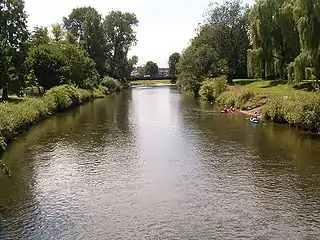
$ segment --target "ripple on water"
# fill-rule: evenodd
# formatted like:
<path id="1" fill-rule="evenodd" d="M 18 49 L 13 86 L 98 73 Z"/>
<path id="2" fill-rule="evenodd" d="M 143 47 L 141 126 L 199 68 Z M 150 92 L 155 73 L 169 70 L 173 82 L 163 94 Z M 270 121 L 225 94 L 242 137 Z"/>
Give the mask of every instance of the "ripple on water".
<path id="1" fill-rule="evenodd" d="M 138 88 L 81 106 L 78 110 L 46 121 L 28 133 L 24 140 L 11 147 L 3 158 L 12 159 L 12 169 L 16 176 L 5 185 L 0 181 L 0 202 L 4 207 L 0 211 L 0 239 L 170 239 L 316 239 L 320 234 L 319 224 L 320 202 L 319 182 L 320 164 L 312 160 L 320 151 L 307 144 L 318 144 L 315 139 L 303 142 L 302 138 L 289 131 L 279 135 L 280 130 L 260 127 L 254 128 L 240 117 L 215 114 L 213 106 L 200 106 L 192 99 L 181 95 L 169 87 Z M 28 157 L 23 161 L 21 155 Z"/>

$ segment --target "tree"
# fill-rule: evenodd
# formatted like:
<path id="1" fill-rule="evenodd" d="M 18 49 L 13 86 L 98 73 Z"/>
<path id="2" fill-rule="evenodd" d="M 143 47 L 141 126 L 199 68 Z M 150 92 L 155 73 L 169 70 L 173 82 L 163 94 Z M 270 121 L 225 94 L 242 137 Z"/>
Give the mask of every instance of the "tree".
<path id="1" fill-rule="evenodd" d="M 300 81 L 306 79 L 320 79 L 320 41 L 319 43 L 320 33 L 314 29 L 319 29 L 320 25 L 320 0 L 257 0 L 250 14 L 250 19 L 252 42 L 252 49 L 248 53 L 248 72 L 251 77 L 257 77 L 268 78 L 272 77 L 285 79 L 288 78 L 290 82 L 295 81 Z"/>
<path id="2" fill-rule="evenodd" d="M 227 75 L 228 83 L 232 83 L 233 78 L 246 76 L 247 51 L 249 47 L 249 25 L 247 15 L 248 11 L 248 7 L 242 5 L 240 0 L 226 0 L 221 4 L 217 3 L 211 4 L 206 13 L 206 17 L 203 23 L 198 28 L 196 37 L 192 40 L 190 44 L 182 54 L 178 65 L 179 65 L 180 76 L 178 80 L 178 85 L 187 90 L 196 93 L 203 80 L 207 77 L 216 77 L 222 75 Z M 185 86 L 190 84 L 194 86 Z"/>
<path id="3" fill-rule="evenodd" d="M 47 27 L 35 27 L 31 35 L 31 39 L 30 44 L 32 46 L 36 46 L 44 44 L 49 44 L 50 40 L 49 31 Z"/>
<path id="4" fill-rule="evenodd" d="M 288 69 L 289 73 L 289 80 L 294 81 L 299 81 L 307 79 L 320 79 L 320 34 L 318 30 L 320 27 L 320 0 L 296 0 L 294 5 L 291 1 L 287 0 L 293 8 L 293 14 L 299 35 L 300 43 L 300 53 L 294 60 L 290 65 Z"/>
<path id="5" fill-rule="evenodd" d="M 31 73 L 35 73 L 34 74 L 37 80 L 37 84 L 47 90 L 55 86 L 70 83 L 71 70 L 68 63 L 68 60 L 63 52 L 61 47 L 55 44 L 45 44 L 43 45 L 35 46 L 31 48 L 27 61 L 27 63 Z"/>
<path id="6" fill-rule="evenodd" d="M 296 25 L 294 24 L 292 5 L 287 3 L 290 2 L 286 0 L 268 0 L 264 1 L 257 1 L 251 11 L 249 16 L 251 29 L 251 33 L 252 49 L 248 51 L 248 74 L 250 77 L 273 78 L 287 78 L 287 69 L 289 65 L 299 53 L 300 49 L 299 44 L 299 37 Z"/>
<path id="7" fill-rule="evenodd" d="M 173 76 L 177 75 L 178 71 L 177 70 L 177 64 L 179 63 L 180 57 L 180 53 L 176 53 L 178 52 L 174 53 L 170 56 L 168 61 L 169 69 L 169 74 L 171 75 L 175 75 Z"/>
<path id="8" fill-rule="evenodd" d="M 82 7 L 78 8 L 75 8 L 68 17 L 69 18 L 63 17 L 64 27 L 72 33 L 72 35 L 76 37 L 78 43 L 88 52 L 90 57 L 94 60 L 96 67 L 101 77 L 105 76 L 106 70 L 105 63 L 107 59 L 106 45 L 105 40 L 105 34 L 102 25 L 102 17 L 95 8 L 89 7 Z"/>
<path id="9" fill-rule="evenodd" d="M 81 88 L 87 89 L 91 89 L 96 86 L 99 82 L 99 75 L 95 67 L 95 62 L 91 59 L 86 51 L 79 48 L 75 45 L 71 44 L 65 44 L 62 48 L 62 52 L 67 60 L 67 64 L 66 69 L 69 68 L 70 70 L 70 79 L 71 83 Z"/>
<path id="10" fill-rule="evenodd" d="M 147 75 L 154 76 L 158 74 L 159 73 L 159 69 L 157 64 L 151 61 L 148 61 L 145 66 L 145 74 Z"/>
<path id="11" fill-rule="evenodd" d="M 23 81 L 23 69 L 22 64 L 26 55 L 27 47 L 26 43 L 27 41 L 28 35 L 26 23 L 26 15 L 24 11 L 24 0 L 2 0 L 0 3 L 0 60 L 0 90 L 2 87 L 3 91 L 2 97 L 4 100 L 8 99 L 8 88 L 12 87 L 17 86 L 17 82 Z"/>
<path id="12" fill-rule="evenodd" d="M 60 42 L 60 41 L 64 40 L 65 36 L 66 35 L 64 30 L 62 26 L 63 25 L 56 23 L 58 24 L 53 24 L 52 27 L 52 32 L 54 39 L 56 42 Z"/>
<path id="13" fill-rule="evenodd" d="M 222 3 L 216 3 L 210 4 L 204 24 L 204 26 L 208 26 L 216 29 L 215 31 L 218 47 L 217 51 L 220 59 L 225 59 L 226 61 L 225 71 L 223 74 L 227 75 L 228 81 L 231 84 L 234 77 L 242 77 L 247 75 L 246 69 L 247 57 L 247 52 L 250 43 L 249 38 L 249 22 L 248 18 L 249 6 L 243 6 L 241 0 L 227 0 Z"/>
<path id="14" fill-rule="evenodd" d="M 138 56 L 135 55 L 131 57 L 128 61 L 128 74 L 131 75 L 131 74 L 134 70 L 138 62 Z"/>
<path id="15" fill-rule="evenodd" d="M 121 80 L 123 80 L 129 77 L 131 72 L 125 71 L 129 65 L 127 56 L 130 49 L 136 42 L 136 34 L 133 29 L 134 27 L 138 25 L 138 21 L 135 14 L 131 13 L 116 11 L 111 11 L 105 18 L 103 23 L 103 27 L 106 35 L 106 43 L 108 51 L 110 54 L 107 61 L 108 63 L 108 72 L 111 77 Z"/>

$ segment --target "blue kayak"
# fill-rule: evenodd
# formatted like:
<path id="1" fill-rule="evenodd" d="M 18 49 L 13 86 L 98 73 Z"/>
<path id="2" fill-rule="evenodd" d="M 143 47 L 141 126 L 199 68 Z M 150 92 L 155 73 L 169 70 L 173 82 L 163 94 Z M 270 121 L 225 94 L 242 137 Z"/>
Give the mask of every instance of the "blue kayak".
<path id="1" fill-rule="evenodd" d="M 257 118 L 251 117 L 250 120 L 251 123 L 258 124 L 259 122 L 259 120 Z"/>

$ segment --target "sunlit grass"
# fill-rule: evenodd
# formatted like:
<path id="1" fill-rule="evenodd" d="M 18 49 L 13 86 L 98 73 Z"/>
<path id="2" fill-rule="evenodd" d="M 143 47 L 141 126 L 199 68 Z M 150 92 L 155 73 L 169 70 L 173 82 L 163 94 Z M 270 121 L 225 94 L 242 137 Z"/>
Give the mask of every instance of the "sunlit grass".
<path id="1" fill-rule="evenodd" d="M 247 79 L 235 79 L 233 83 L 237 86 L 244 86 L 246 87 L 255 93 L 259 94 L 268 95 L 285 95 L 290 94 L 296 92 L 304 92 L 308 91 L 313 90 L 312 84 L 316 82 L 312 81 L 304 81 L 300 83 L 294 84 L 288 84 L 287 81 L 281 80 L 267 80 Z"/>

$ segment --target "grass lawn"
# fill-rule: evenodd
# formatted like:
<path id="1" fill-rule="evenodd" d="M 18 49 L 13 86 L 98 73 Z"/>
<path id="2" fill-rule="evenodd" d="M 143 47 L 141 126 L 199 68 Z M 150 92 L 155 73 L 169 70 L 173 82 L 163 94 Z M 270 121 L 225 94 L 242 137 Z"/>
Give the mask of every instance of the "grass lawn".
<path id="1" fill-rule="evenodd" d="M 266 95 L 286 95 L 286 94 L 299 91 L 302 92 L 314 90 L 313 88 L 314 81 L 304 81 L 301 83 L 293 85 L 287 84 L 287 82 L 282 80 L 265 80 L 243 79 L 235 79 L 234 82 L 235 85 L 245 86 L 246 87 L 255 93 Z"/>
<path id="2" fill-rule="evenodd" d="M 132 81 L 129 83 L 133 86 L 138 85 L 148 85 L 163 84 L 171 84 L 171 80 L 140 80 L 138 81 Z"/>

